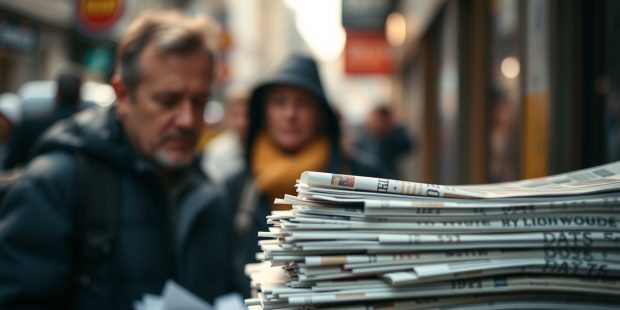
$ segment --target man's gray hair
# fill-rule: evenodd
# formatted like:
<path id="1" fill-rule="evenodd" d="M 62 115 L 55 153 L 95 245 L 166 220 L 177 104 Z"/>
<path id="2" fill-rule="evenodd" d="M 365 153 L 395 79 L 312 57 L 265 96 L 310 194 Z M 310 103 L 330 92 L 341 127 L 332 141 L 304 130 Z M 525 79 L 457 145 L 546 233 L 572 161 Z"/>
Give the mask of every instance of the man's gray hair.
<path id="1" fill-rule="evenodd" d="M 135 96 L 135 91 L 140 80 L 140 55 L 147 45 L 153 43 L 160 52 L 187 52 L 199 50 L 203 50 L 208 56 L 209 75 L 212 82 L 215 75 L 215 52 L 219 36 L 217 24 L 205 17 L 190 18 L 177 11 L 145 11 L 138 16 L 128 29 L 117 48 L 117 71 L 120 75 L 122 82 L 126 85 L 131 96 Z"/>

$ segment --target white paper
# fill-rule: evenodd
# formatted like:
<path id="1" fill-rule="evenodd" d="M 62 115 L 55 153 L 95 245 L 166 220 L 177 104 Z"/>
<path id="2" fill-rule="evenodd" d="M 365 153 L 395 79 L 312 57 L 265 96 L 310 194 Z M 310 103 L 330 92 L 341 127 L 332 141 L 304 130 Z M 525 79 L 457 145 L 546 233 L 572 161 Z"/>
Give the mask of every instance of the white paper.
<path id="1" fill-rule="evenodd" d="M 237 293 L 230 293 L 216 298 L 214 307 L 196 295 L 174 281 L 168 280 L 165 285 L 164 289 L 161 296 L 149 294 L 144 294 L 142 299 L 134 303 L 134 310 L 190 310 L 236 310 L 247 309 L 244 305 L 241 295 Z"/>

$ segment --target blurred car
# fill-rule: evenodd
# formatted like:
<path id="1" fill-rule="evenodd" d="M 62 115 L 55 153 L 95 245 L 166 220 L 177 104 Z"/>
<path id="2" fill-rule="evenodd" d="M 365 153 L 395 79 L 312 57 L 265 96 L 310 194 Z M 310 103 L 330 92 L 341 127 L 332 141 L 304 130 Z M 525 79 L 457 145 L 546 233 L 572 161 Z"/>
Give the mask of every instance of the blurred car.
<path id="1" fill-rule="evenodd" d="M 49 110 L 53 108 L 54 98 L 56 90 L 56 81 L 48 80 L 30 81 L 23 84 L 19 89 L 17 93 L 20 97 L 22 102 L 21 106 L 22 116 L 27 116 L 40 113 Z M 93 106 L 105 107 L 113 103 L 116 98 L 113 88 L 107 84 L 88 81 L 82 84 L 81 91 L 82 100 L 81 105 L 81 109 Z"/>

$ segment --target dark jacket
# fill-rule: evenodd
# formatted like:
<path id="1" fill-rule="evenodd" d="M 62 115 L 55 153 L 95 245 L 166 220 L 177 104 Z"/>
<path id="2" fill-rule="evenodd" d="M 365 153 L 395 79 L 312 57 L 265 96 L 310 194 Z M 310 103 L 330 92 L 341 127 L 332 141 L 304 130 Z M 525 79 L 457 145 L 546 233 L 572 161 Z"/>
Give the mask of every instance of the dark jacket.
<path id="1" fill-rule="evenodd" d="M 80 105 L 73 102 L 60 102 L 51 110 L 36 114 L 27 116 L 14 131 L 8 144 L 8 152 L 4 164 L 4 169 L 10 169 L 21 165 L 25 165 L 31 157 L 35 144 L 44 132 L 52 126 L 56 122 L 69 117 L 79 111 Z"/>
<path id="2" fill-rule="evenodd" d="M 293 55 L 284 63 L 276 73 L 264 82 L 256 87 L 250 98 L 248 139 L 246 149 L 248 153 L 246 157 L 246 167 L 244 171 L 228 180 L 226 185 L 232 208 L 237 212 L 247 213 L 241 205 L 248 203 L 252 205 L 250 214 L 251 220 L 247 229 L 241 232 L 237 230 L 236 237 L 237 263 L 242 266 L 247 263 L 256 262 L 255 255 L 259 250 L 257 232 L 262 231 L 268 231 L 266 217 L 271 211 L 272 201 L 263 193 L 258 191 L 254 185 L 250 157 L 257 135 L 264 127 L 264 105 L 266 93 L 269 87 L 276 85 L 284 85 L 295 86 L 305 90 L 318 99 L 322 108 L 324 122 L 322 126 L 330 140 L 331 147 L 326 172 L 350 174 L 379 177 L 378 171 L 357 161 L 346 157 L 341 151 L 340 144 L 340 126 L 333 110 L 328 102 L 323 89 L 315 62 L 311 58 L 300 55 Z"/>
<path id="3" fill-rule="evenodd" d="M 198 166 L 189 169 L 182 175 L 183 185 L 168 194 L 154 166 L 139 158 L 131 147 L 116 116 L 114 107 L 89 109 L 56 126 L 44 136 L 37 155 L 29 165 L 23 179 L 10 190 L 0 209 L 0 309 L 29 307 L 75 309 L 130 309 L 133 301 L 140 299 L 144 293 L 160 294 L 166 279 L 173 279 L 211 303 L 215 297 L 237 289 L 233 281 L 238 278 L 231 262 L 230 210 L 224 207 L 223 197 L 205 179 Z M 75 282 L 76 254 L 76 227 L 74 219 L 77 202 L 78 174 L 76 170 L 75 151 L 99 160 L 116 172 L 118 184 L 119 229 L 110 254 L 103 257 L 91 268 L 90 281 Z M 80 182 L 96 182 L 96 176 L 91 180 L 80 180 Z"/>

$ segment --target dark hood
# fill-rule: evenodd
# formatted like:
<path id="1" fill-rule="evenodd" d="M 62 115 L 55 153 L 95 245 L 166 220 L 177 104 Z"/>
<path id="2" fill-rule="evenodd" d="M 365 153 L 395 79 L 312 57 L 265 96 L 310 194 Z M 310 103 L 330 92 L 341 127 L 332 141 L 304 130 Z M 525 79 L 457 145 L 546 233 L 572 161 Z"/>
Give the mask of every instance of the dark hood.
<path id="1" fill-rule="evenodd" d="M 325 95 L 316 63 L 313 59 L 307 56 L 298 54 L 293 54 L 284 62 L 274 74 L 256 87 L 251 95 L 249 103 L 249 128 L 246 149 L 250 155 L 256 136 L 264 126 L 264 110 L 265 96 L 267 91 L 271 86 L 282 85 L 299 87 L 316 97 L 321 105 L 323 113 L 323 126 L 326 130 L 326 133 L 331 141 L 333 153 L 339 149 L 340 141 L 340 129 L 338 120 Z"/>
<path id="2" fill-rule="evenodd" d="M 91 156 L 118 167 L 135 165 L 141 162 L 131 146 L 123 130 L 120 122 L 116 114 L 116 105 L 112 105 L 104 108 L 98 107 L 92 107 L 58 123 L 46 132 L 35 148 L 34 155 L 56 150 L 79 151 L 87 155 Z"/>

